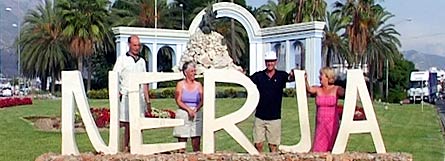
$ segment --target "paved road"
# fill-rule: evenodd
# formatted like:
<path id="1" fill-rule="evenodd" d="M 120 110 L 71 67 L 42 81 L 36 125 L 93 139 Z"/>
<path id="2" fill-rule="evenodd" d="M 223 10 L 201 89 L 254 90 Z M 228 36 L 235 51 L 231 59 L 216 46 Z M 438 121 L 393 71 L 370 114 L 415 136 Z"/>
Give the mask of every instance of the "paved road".
<path id="1" fill-rule="evenodd" d="M 439 100 L 436 103 L 436 105 L 439 115 L 442 125 L 442 128 L 445 129 L 445 100 L 443 99 Z"/>

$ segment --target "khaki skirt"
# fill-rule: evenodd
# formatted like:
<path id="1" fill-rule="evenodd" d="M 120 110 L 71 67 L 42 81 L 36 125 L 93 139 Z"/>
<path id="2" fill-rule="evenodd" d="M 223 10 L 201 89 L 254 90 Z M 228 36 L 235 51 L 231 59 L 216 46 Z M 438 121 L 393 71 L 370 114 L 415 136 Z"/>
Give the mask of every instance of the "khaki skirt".
<path id="1" fill-rule="evenodd" d="M 185 124 L 182 126 L 178 126 L 174 127 L 173 134 L 174 137 L 185 138 L 195 137 L 203 135 L 202 134 L 202 129 L 203 125 L 202 116 L 202 110 L 198 111 L 196 115 L 193 119 L 190 119 L 187 112 L 186 111 L 182 109 L 178 109 L 177 111 L 176 109 L 176 119 L 183 119 Z"/>

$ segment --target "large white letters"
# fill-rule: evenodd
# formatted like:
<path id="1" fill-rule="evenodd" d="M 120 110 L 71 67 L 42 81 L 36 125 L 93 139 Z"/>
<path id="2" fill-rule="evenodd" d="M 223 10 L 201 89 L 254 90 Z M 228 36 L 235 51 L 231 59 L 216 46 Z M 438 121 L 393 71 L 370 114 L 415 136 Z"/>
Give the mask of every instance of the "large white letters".
<path id="1" fill-rule="evenodd" d="M 184 121 L 179 119 L 170 119 L 150 118 L 146 118 L 140 115 L 143 113 L 139 107 L 140 97 L 141 99 L 139 89 L 141 84 L 166 81 L 172 80 L 176 80 L 182 78 L 180 73 L 133 73 L 129 75 L 130 79 L 129 94 L 129 118 L 130 124 L 130 141 L 131 153 L 136 154 L 150 154 L 157 153 L 174 150 L 178 149 L 185 148 L 185 143 L 175 143 L 153 144 L 143 144 L 142 129 L 149 129 L 169 127 L 179 126 L 184 124 Z"/>
<path id="2" fill-rule="evenodd" d="M 244 75 L 238 71 L 232 70 L 219 69 L 217 70 L 206 70 L 204 73 L 204 105 L 203 110 L 204 114 L 203 119 L 203 153 L 214 153 L 215 145 L 214 132 L 218 130 L 223 129 L 229 134 L 250 154 L 258 154 L 258 152 L 252 144 L 242 132 L 235 124 L 240 122 L 248 118 L 254 111 L 259 100 L 259 93 L 255 85 Z M 237 111 L 217 119 L 215 119 L 215 82 L 237 83 L 245 87 L 247 91 L 247 98 L 245 104 Z"/>
<path id="3" fill-rule="evenodd" d="M 98 151 L 108 154 L 113 154 L 118 152 L 119 129 L 118 124 L 119 124 L 118 117 L 118 101 L 117 97 L 118 93 L 117 89 L 118 85 L 117 73 L 109 72 L 109 90 L 110 112 L 110 127 L 109 146 L 106 146 L 99 132 L 90 112 L 90 107 L 87 100 L 81 75 L 79 71 L 62 71 L 62 104 L 61 108 L 62 114 L 61 118 L 62 122 L 61 130 L 62 132 L 62 155 L 79 154 L 78 148 L 74 136 L 74 111 L 77 104 L 77 106 L 85 126 L 89 138 L 94 148 Z"/>
<path id="4" fill-rule="evenodd" d="M 295 86 L 296 91 L 298 106 L 299 115 L 300 129 L 301 136 L 300 141 L 298 144 L 290 146 L 282 145 L 278 148 L 281 150 L 285 152 L 309 152 L 311 148 L 311 139 L 309 119 L 308 110 L 307 98 L 304 77 L 305 71 L 298 70 L 294 70 L 295 80 L 296 88 Z"/>
<path id="5" fill-rule="evenodd" d="M 372 102 L 369 95 L 365 81 L 362 70 L 357 69 L 355 70 L 347 70 L 347 84 L 345 94 L 346 95 L 345 99 L 344 108 L 343 112 L 341 125 L 337 137 L 332 153 L 337 154 L 344 153 L 346 148 L 347 142 L 350 134 L 353 133 L 371 133 L 371 134 L 377 153 L 386 153 L 385 147 L 383 141 L 378 124 L 373 107 Z M 354 114 L 356 105 L 357 93 L 358 93 L 361 99 L 365 114 L 367 120 L 353 121 Z"/>
<path id="6" fill-rule="evenodd" d="M 251 142 L 236 125 L 238 123 L 248 118 L 254 111 L 259 100 L 259 94 L 257 89 L 250 79 L 238 71 L 222 69 L 213 69 L 204 71 L 203 144 L 203 153 L 214 153 L 215 147 L 214 133 L 219 130 L 224 129 L 250 154 L 259 154 Z M 113 72 L 109 72 L 110 129 L 109 143 L 108 147 L 102 139 L 90 112 L 80 72 L 76 71 L 62 71 L 62 155 L 79 154 L 78 148 L 74 136 L 74 113 L 76 105 L 84 122 L 88 136 L 95 150 L 109 154 L 114 154 L 118 152 L 119 142 L 118 73 Z M 336 154 L 340 153 L 344 153 L 348 139 L 350 133 L 371 133 L 376 149 L 377 153 L 385 153 L 386 151 L 373 108 L 366 86 L 363 75 L 361 70 L 348 70 L 348 80 L 352 80 L 347 83 L 345 102 L 343 113 L 343 117 L 337 138 L 332 153 Z M 152 154 L 179 149 L 185 147 L 185 143 L 143 144 L 142 130 L 146 129 L 161 128 L 177 126 L 184 124 L 183 120 L 175 119 L 169 119 L 147 118 L 141 115 L 143 111 L 139 108 L 140 96 L 139 89 L 141 84 L 174 80 L 182 78 L 181 73 L 130 73 L 129 99 L 130 141 L 131 153 L 136 154 Z M 237 83 L 245 87 L 248 95 L 245 104 L 237 111 L 219 118 L 215 118 L 215 82 Z M 300 125 L 301 138 L 298 144 L 289 146 L 281 145 L 280 150 L 288 152 L 308 152 L 311 148 L 311 139 L 308 110 L 304 78 L 304 71 L 295 71 L 296 81 L 296 88 Z M 361 121 L 353 121 L 354 114 L 357 95 L 357 91 L 360 96 L 366 116 L 367 120 Z"/>

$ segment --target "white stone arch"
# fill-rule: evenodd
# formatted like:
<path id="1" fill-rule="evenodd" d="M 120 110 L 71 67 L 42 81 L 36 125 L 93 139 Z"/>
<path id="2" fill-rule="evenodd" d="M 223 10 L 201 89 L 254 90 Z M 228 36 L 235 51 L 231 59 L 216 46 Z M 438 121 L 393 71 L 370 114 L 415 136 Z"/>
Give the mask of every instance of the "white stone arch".
<path id="1" fill-rule="evenodd" d="M 242 24 L 248 33 L 249 41 L 254 41 L 261 35 L 260 32 L 260 26 L 254 16 L 247 10 L 243 7 L 234 3 L 226 2 L 221 2 L 213 4 L 213 11 L 217 11 L 217 18 L 223 17 L 227 17 L 232 18 L 236 20 Z M 192 35 L 198 30 L 202 17 L 205 13 L 205 9 L 202 9 L 195 17 L 192 22 L 189 28 L 189 32 L 191 36 Z"/>
<path id="2" fill-rule="evenodd" d="M 157 63 L 157 67 L 156 68 L 158 72 L 162 72 L 158 70 L 158 69 L 162 62 L 159 62 L 159 60 L 161 57 L 161 55 L 160 55 L 162 51 L 161 49 L 165 48 L 173 52 L 170 53 L 171 61 L 171 67 L 174 67 L 176 64 L 176 54 L 175 45 L 161 45 L 163 46 L 159 46 L 159 48 L 156 54 L 156 58 L 158 59 Z"/>
<path id="3" fill-rule="evenodd" d="M 146 66 L 148 71 L 151 72 L 153 71 L 153 69 L 151 65 L 152 63 L 153 65 L 153 60 L 154 54 L 153 56 L 153 51 L 150 45 L 146 44 L 142 44 L 141 53 L 142 53 L 144 58 L 146 62 Z"/>
<path id="4" fill-rule="evenodd" d="M 248 35 L 249 43 L 249 73 L 252 74 L 258 70 L 258 68 L 262 68 L 263 64 L 263 56 L 262 54 L 264 49 L 264 45 L 262 43 L 261 34 L 261 30 L 260 26 L 254 16 L 247 10 L 243 7 L 234 3 L 226 2 L 221 2 L 213 4 L 213 11 L 217 11 L 217 18 L 225 17 L 232 18 L 236 20 L 243 25 Z M 193 20 L 189 28 L 189 34 L 192 35 L 198 30 L 202 17 L 206 13 L 204 8 Z"/>
<path id="5" fill-rule="evenodd" d="M 304 39 L 297 39 L 292 43 L 292 47 L 294 55 L 295 66 L 300 69 L 305 69 L 305 49 L 304 47 L 305 43 Z M 302 47 L 304 48 L 300 48 L 300 45 L 304 46 Z"/>

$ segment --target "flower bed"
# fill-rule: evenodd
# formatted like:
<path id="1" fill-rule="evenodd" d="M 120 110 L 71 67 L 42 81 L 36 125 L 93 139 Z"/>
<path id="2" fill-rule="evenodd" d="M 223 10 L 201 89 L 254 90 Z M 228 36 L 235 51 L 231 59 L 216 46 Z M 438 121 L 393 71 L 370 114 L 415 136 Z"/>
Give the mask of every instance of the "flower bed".
<path id="1" fill-rule="evenodd" d="M 102 107 L 104 108 L 90 108 L 90 110 L 97 126 L 98 128 L 102 128 L 109 127 L 110 119 L 110 112 L 109 108 Z M 167 109 L 160 109 L 152 108 L 152 109 L 151 113 L 147 112 L 145 113 L 145 117 L 154 118 L 175 118 L 175 113 L 173 110 Z M 80 119 L 80 114 L 76 113 L 76 122 L 81 122 Z"/>
<path id="2" fill-rule="evenodd" d="M 258 155 L 251 155 L 243 153 L 222 152 L 212 154 L 194 153 L 188 153 L 182 154 L 178 153 L 168 154 L 142 155 L 135 155 L 127 153 L 120 153 L 112 155 L 85 153 L 78 155 L 63 155 L 52 153 L 45 153 L 34 160 L 39 161 L 58 161 L 62 160 L 79 161 L 91 160 L 98 161 L 120 160 L 121 161 L 145 161 L 164 160 L 173 161 L 177 160 L 200 161 L 214 161 L 219 160 L 242 161 L 262 161 L 266 160 L 281 161 L 312 161 L 316 160 L 329 161 L 350 161 L 354 160 L 367 161 L 412 161 L 413 159 L 412 155 L 408 153 L 370 153 L 348 152 L 341 154 L 319 153 L 265 153 Z"/>
<path id="3" fill-rule="evenodd" d="M 175 116 L 176 116 L 174 111 L 169 109 L 160 109 L 152 108 L 151 114 L 150 112 L 149 114 L 148 110 L 145 114 L 146 117 L 153 118 L 175 118 Z"/>
<path id="4" fill-rule="evenodd" d="M 13 107 L 13 106 L 24 105 L 28 105 L 32 104 L 32 99 L 29 97 L 9 97 L 7 98 L 1 98 L 0 101 L 0 108 Z"/>
<path id="5" fill-rule="evenodd" d="M 109 127 L 110 119 L 110 112 L 109 108 L 90 108 L 90 110 L 97 126 L 99 128 Z"/>

